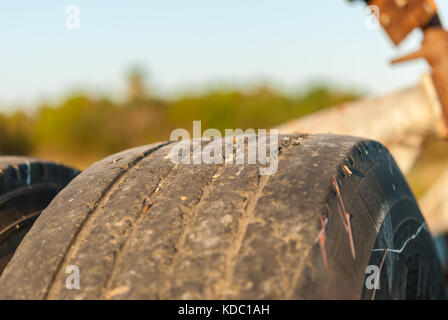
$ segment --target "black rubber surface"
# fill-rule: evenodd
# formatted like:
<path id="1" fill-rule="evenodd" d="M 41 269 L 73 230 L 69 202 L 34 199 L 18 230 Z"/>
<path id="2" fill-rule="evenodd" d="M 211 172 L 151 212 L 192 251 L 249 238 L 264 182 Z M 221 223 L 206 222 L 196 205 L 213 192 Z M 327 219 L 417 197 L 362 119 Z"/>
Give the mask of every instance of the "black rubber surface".
<path id="1" fill-rule="evenodd" d="M 201 165 L 174 164 L 168 159 L 172 144 L 154 144 L 116 154 L 95 164 L 76 178 L 60 192 L 35 223 L 0 278 L 0 299 L 274 299 L 445 298 L 443 274 L 434 246 L 415 200 L 400 171 L 387 150 L 379 143 L 358 138 L 328 135 L 280 136 L 279 169 L 273 176 L 259 176 L 259 165 Z M 366 288 L 366 267 L 374 264 L 380 270 L 380 287 L 374 291 Z M 76 265 L 80 271 L 80 290 L 66 289 L 66 267 Z"/>
<path id="2" fill-rule="evenodd" d="M 57 164 L 29 158 L 22 157 L 0 156 L 0 274 L 1 274 L 24 236 L 29 230 L 42 210 L 46 208 L 57 193 L 70 182 L 73 177 L 79 173 L 76 170 Z"/>

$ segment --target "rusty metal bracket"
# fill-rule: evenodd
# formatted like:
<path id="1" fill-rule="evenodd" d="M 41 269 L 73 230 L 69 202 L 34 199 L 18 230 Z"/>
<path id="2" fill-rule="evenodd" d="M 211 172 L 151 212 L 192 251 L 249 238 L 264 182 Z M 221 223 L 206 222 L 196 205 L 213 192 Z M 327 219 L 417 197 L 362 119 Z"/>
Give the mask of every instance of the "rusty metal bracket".
<path id="1" fill-rule="evenodd" d="M 364 0 L 369 5 L 374 5 L 378 7 L 380 15 L 379 19 L 382 26 L 394 44 L 397 45 L 403 41 L 414 29 L 421 28 L 424 36 L 421 49 L 415 52 L 394 60 L 393 59 L 392 63 L 402 62 L 420 58 L 426 59 L 432 69 L 432 78 L 435 86 L 443 109 L 443 113 L 445 121 L 445 127 L 444 138 L 448 138 L 448 32 L 443 27 L 438 14 L 437 6 L 434 0 Z"/>
<path id="2" fill-rule="evenodd" d="M 443 108 L 446 128 L 448 128 L 448 32 L 441 27 L 436 27 L 433 26 L 424 28 L 424 37 L 421 49 L 415 52 L 394 60 L 391 63 L 396 63 L 421 58 L 425 58 L 432 68 L 432 77 L 440 100 Z M 448 137 L 448 129 L 446 129 L 445 137 Z"/>
<path id="3" fill-rule="evenodd" d="M 379 19 L 382 26 L 395 45 L 397 45 L 403 41 L 415 28 L 423 27 L 429 24 L 432 19 L 437 15 L 437 7 L 434 0 L 368 0 L 367 3 L 378 7 L 380 14 Z"/>

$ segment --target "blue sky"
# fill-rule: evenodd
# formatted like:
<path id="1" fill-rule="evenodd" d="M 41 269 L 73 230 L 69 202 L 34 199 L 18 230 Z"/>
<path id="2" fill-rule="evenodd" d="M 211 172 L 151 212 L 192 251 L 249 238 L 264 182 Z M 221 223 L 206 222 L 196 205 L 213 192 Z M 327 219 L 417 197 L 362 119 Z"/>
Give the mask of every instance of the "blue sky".
<path id="1" fill-rule="evenodd" d="M 43 100 L 55 100 L 74 90 L 83 89 L 120 98 L 124 91 L 124 77 L 129 67 L 136 64 L 143 66 L 148 71 L 154 91 L 162 95 L 178 94 L 191 89 L 197 90 L 222 84 L 238 86 L 267 82 L 286 90 L 291 90 L 320 81 L 327 81 L 344 88 L 359 88 L 371 94 L 381 94 L 411 85 L 417 81 L 426 68 L 424 61 L 393 67 L 387 63 L 390 58 L 412 50 L 419 45 L 420 35 L 416 32 L 400 48 L 394 48 L 382 31 L 365 28 L 366 14 L 364 4 L 351 4 L 344 0 L 238 0 L 216 1 L 211 0 L 121 1 L 107 0 L 49 1 L 3 1 L 0 13 L 0 110 L 10 110 L 14 107 L 29 107 Z M 77 5 L 80 10 L 80 30 L 69 30 L 64 26 L 67 15 L 65 10 L 68 5 Z M 448 2 L 438 0 L 443 18 L 448 14 Z"/>

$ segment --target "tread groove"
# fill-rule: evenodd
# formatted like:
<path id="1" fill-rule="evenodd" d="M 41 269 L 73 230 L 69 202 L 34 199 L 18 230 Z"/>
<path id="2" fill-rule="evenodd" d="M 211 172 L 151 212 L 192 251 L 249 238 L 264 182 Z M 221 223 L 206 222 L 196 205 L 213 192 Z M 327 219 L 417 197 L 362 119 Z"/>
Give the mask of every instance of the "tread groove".
<path id="1" fill-rule="evenodd" d="M 170 144 L 171 142 L 160 144 L 148 150 L 128 163 L 127 168 L 120 171 L 120 172 L 103 191 L 91 210 L 88 213 L 86 217 L 82 222 L 73 238 L 70 242 L 54 272 L 52 277 L 48 285 L 43 298 L 44 300 L 49 299 L 55 289 L 54 285 L 55 285 L 57 277 L 63 268 L 62 268 L 67 261 L 72 252 L 77 252 L 77 248 L 76 244 L 80 242 L 80 236 L 81 232 L 94 214 L 104 203 L 106 203 L 111 194 L 115 191 L 120 182 L 124 180 L 131 170 L 136 168 L 139 163 L 158 150 Z"/>
<path id="2" fill-rule="evenodd" d="M 235 259 L 240 251 L 247 232 L 247 229 L 252 219 L 255 212 L 255 208 L 269 179 L 270 176 L 259 176 L 256 190 L 253 197 L 248 200 L 242 215 L 242 219 L 239 221 L 237 231 L 230 247 L 230 249 L 226 255 L 226 261 L 224 269 L 224 275 L 223 282 L 216 291 L 222 291 L 229 287 L 234 274 L 236 261 Z"/>
<path id="3" fill-rule="evenodd" d="M 123 242 L 120 246 L 118 250 L 115 254 L 112 266 L 111 272 L 106 280 L 104 285 L 101 289 L 100 299 L 107 298 L 109 293 L 108 291 L 116 273 L 116 267 L 123 254 L 125 251 L 128 242 L 142 218 L 147 214 L 150 214 L 150 206 L 149 206 L 151 199 L 160 190 L 162 185 L 166 180 L 171 175 L 173 167 L 171 167 L 169 171 L 164 178 L 159 178 L 157 183 L 155 187 L 147 197 L 145 197 L 141 212 L 139 214 L 133 222 L 129 227 L 126 232 L 125 238 Z"/>
<path id="4" fill-rule="evenodd" d="M 200 197 L 197 202 L 191 210 L 191 214 L 189 219 L 184 223 L 185 227 L 184 227 L 178 240 L 174 245 L 175 251 L 172 262 L 168 270 L 164 275 L 165 280 L 163 286 L 158 295 L 158 299 L 163 299 L 163 295 L 170 289 L 169 285 L 170 279 L 174 271 L 177 253 L 181 252 L 186 240 L 188 233 L 187 231 L 191 229 L 199 208 L 202 202 L 208 195 L 217 177 L 219 177 L 224 168 L 224 165 L 217 165 L 217 168 L 214 172 L 209 182 L 202 187 L 202 192 Z M 186 220 L 185 218 L 182 219 Z M 185 217 L 185 215 L 182 216 Z"/>
<path id="5" fill-rule="evenodd" d="M 252 197 L 248 199 L 243 211 L 242 217 L 238 223 L 237 230 L 229 250 L 226 254 L 226 259 L 223 278 L 221 283 L 218 283 L 215 288 L 216 292 L 222 292 L 229 288 L 235 271 L 236 263 L 236 258 L 241 250 L 247 231 L 247 229 L 255 214 L 255 210 L 259 200 L 262 197 L 263 191 L 269 180 L 271 175 L 262 176 L 258 176 L 257 186 Z M 290 150 L 294 145 L 290 144 L 285 148 L 284 152 L 282 148 L 279 153 L 277 161 L 279 163 L 289 149 Z"/>
<path id="6" fill-rule="evenodd" d="M 292 276 L 291 283 L 287 291 L 286 295 L 287 299 L 291 299 L 294 293 L 294 290 L 306 265 L 306 263 L 308 256 L 314 245 L 315 244 L 317 243 L 318 239 L 316 239 L 313 245 L 308 248 L 301 258 L 300 264 Z M 316 149 L 313 153 L 313 155 L 318 153 L 321 149 L 323 144 L 319 143 L 316 148 Z M 306 167 L 309 167 L 313 158 L 311 158 L 307 163 Z"/>

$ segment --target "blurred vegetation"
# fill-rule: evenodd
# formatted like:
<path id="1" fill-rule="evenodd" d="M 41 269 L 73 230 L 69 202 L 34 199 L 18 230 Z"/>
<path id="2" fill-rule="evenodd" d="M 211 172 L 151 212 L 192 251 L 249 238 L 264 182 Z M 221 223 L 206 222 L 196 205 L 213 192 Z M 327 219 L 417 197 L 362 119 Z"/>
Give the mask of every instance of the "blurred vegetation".
<path id="1" fill-rule="evenodd" d="M 224 129 L 270 128 L 286 121 L 330 106 L 359 98 L 359 93 L 334 89 L 324 86 L 316 86 L 294 95 L 287 95 L 265 86 L 249 90 L 228 89 L 214 90 L 199 94 L 188 94 L 173 100 L 160 99 L 152 96 L 145 83 L 144 73 L 135 67 L 128 76 L 127 100 L 120 102 L 115 102 L 107 98 L 95 98 L 82 93 L 70 96 L 58 104 L 45 104 L 40 106 L 32 113 L 28 115 L 20 111 L 8 116 L 0 114 L 0 154 L 29 155 L 61 162 L 83 169 L 89 166 L 93 162 L 113 153 L 132 147 L 168 139 L 172 130 L 178 128 L 184 128 L 191 130 L 193 120 L 202 120 L 202 129 L 216 128 L 224 132 Z"/>
<path id="2" fill-rule="evenodd" d="M 20 111 L 7 115 L 0 114 L 0 155 L 26 155 L 61 162 L 83 170 L 94 162 L 114 153 L 133 147 L 169 139 L 171 131 L 177 128 L 185 128 L 191 132 L 193 120 L 202 120 L 202 130 L 209 128 L 218 128 L 224 135 L 224 129 L 272 128 L 290 119 L 298 117 L 338 104 L 361 98 L 363 94 L 353 91 L 336 89 L 330 86 L 319 85 L 288 95 L 264 85 L 249 90 L 235 89 L 216 89 L 194 94 L 187 94 L 175 99 L 163 99 L 152 96 L 145 81 L 144 73 L 137 67 L 132 69 L 127 78 L 127 97 L 124 101 L 118 102 L 106 97 L 96 98 L 90 95 L 80 93 L 69 96 L 58 104 L 41 104 L 31 114 Z M 407 179 L 417 196 L 421 196 L 446 168 L 448 161 L 448 142 L 440 141 L 428 141 L 422 155 Z"/>

